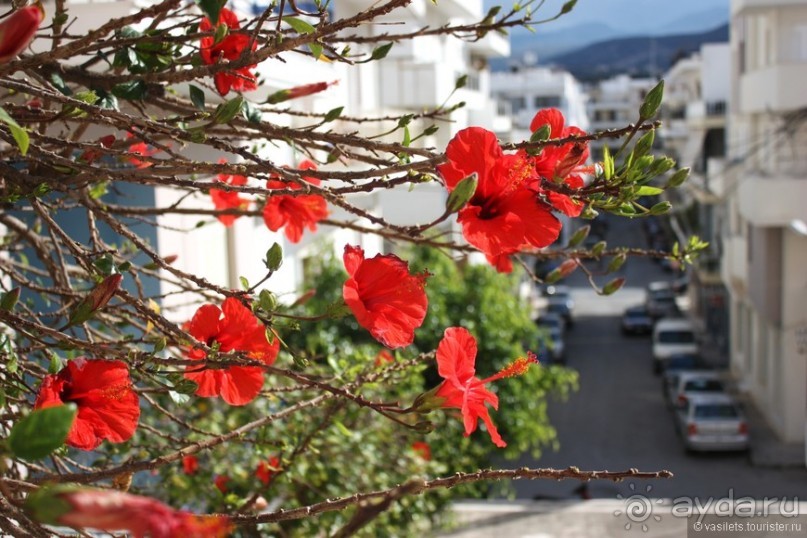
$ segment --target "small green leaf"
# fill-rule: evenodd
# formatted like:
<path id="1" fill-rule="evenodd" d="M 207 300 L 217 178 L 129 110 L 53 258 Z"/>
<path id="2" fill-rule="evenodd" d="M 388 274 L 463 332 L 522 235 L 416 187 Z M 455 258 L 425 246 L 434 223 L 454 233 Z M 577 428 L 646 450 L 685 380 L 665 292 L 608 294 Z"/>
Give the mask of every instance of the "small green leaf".
<path id="1" fill-rule="evenodd" d="M 661 194 L 663 191 L 663 189 L 655 187 L 649 186 L 642 186 L 637 190 L 635 194 L 637 197 L 648 196 L 655 196 Z"/>
<path id="2" fill-rule="evenodd" d="M 0 298 L 0 310 L 9 311 L 13 310 L 20 297 L 21 289 L 20 287 L 16 287 L 2 295 L 2 298 Z"/>
<path id="3" fill-rule="evenodd" d="M 478 182 L 478 174 L 475 172 L 459 181 L 448 197 L 446 203 L 446 213 L 454 213 L 462 209 L 472 198 L 477 188 Z"/>
<path id="4" fill-rule="evenodd" d="M 243 106 L 242 111 L 244 116 L 248 122 L 253 123 L 261 123 L 263 116 L 261 111 L 259 108 L 249 101 L 245 100 Z"/>
<path id="5" fill-rule="evenodd" d="M 626 253 L 621 253 L 613 257 L 607 268 L 608 273 L 614 272 L 620 269 L 624 264 L 627 258 Z"/>
<path id="6" fill-rule="evenodd" d="M 249 290 L 250 288 L 249 282 L 248 282 L 247 278 L 243 276 L 239 276 L 239 281 L 241 285 L 244 290 Z"/>
<path id="7" fill-rule="evenodd" d="M 408 126 L 404 126 L 404 135 L 402 143 L 403 146 L 408 147 L 411 143 L 411 135 Z"/>
<path id="8" fill-rule="evenodd" d="M 656 113 L 662 102 L 664 86 L 664 80 L 661 80 L 654 88 L 649 91 L 645 98 L 643 103 L 640 108 L 640 117 L 642 120 L 652 118 Z"/>
<path id="9" fill-rule="evenodd" d="M 15 424 L 12 428 L 8 438 L 8 446 L 16 457 L 30 461 L 42 459 L 63 445 L 72 426 L 78 410 L 73 403 L 35 410 Z"/>
<path id="10" fill-rule="evenodd" d="M 293 17 L 284 17 L 283 21 L 293 28 L 297 33 L 302 34 L 310 34 L 315 32 L 316 28 L 309 23 L 301 19 Z"/>
<path id="11" fill-rule="evenodd" d="M 642 157 L 648 153 L 652 147 L 654 141 L 655 135 L 655 130 L 650 130 L 637 141 L 634 147 L 633 152 L 634 158 Z M 637 165 L 636 168 L 642 168 Z"/>
<path id="12" fill-rule="evenodd" d="M 145 82 L 141 80 L 127 82 L 118 84 L 113 87 L 111 91 L 118 98 L 135 101 L 142 100 L 145 96 L 147 87 Z"/>
<path id="13" fill-rule="evenodd" d="M 258 299 L 258 303 L 261 308 L 267 312 L 271 312 L 275 310 L 276 304 L 276 299 L 274 295 L 268 290 L 265 289 L 260 291 Z"/>
<path id="14" fill-rule="evenodd" d="M 457 79 L 455 83 L 455 89 L 459 89 L 465 87 L 467 84 L 468 76 L 467 74 L 463 74 L 458 78 Z"/>
<path id="15" fill-rule="evenodd" d="M 625 283 L 626 279 L 623 277 L 619 277 L 607 283 L 603 288 L 601 294 L 606 296 L 614 293 L 620 289 Z"/>
<path id="16" fill-rule="evenodd" d="M 589 234 L 591 229 L 591 225 L 584 225 L 575 232 L 569 240 L 567 247 L 571 248 L 575 247 L 583 242 Z"/>
<path id="17" fill-rule="evenodd" d="M 282 264 L 283 260 L 283 253 L 282 248 L 279 244 L 275 242 L 267 251 L 264 263 L 269 271 L 277 271 Z"/>
<path id="18" fill-rule="evenodd" d="M 153 348 L 153 353 L 158 353 L 164 350 L 167 345 L 167 340 L 165 337 L 161 337 L 154 343 Z"/>
<path id="19" fill-rule="evenodd" d="M 226 124 L 233 120 L 237 114 L 241 111 L 243 105 L 244 99 L 241 95 L 236 97 L 218 106 L 214 114 L 213 121 L 218 124 Z"/>
<path id="20" fill-rule="evenodd" d="M 318 60 L 321 56 L 323 51 L 323 47 L 320 43 L 316 42 L 309 42 L 308 46 L 314 58 Z"/>
<path id="21" fill-rule="evenodd" d="M 229 33 L 229 26 L 226 24 L 222 24 L 215 27 L 214 40 L 214 45 L 221 43 L 226 37 Z"/>
<path id="22" fill-rule="evenodd" d="M 562 15 L 566 14 L 572 11 L 572 10 L 575 6 L 577 2 L 577 0 L 568 0 L 562 7 L 559 16 Z"/>
<path id="23" fill-rule="evenodd" d="M 598 257 L 602 254 L 605 249 L 607 245 L 606 241 L 599 241 L 592 247 L 591 252 L 594 256 Z"/>
<path id="24" fill-rule="evenodd" d="M 219 21 L 219 16 L 223 3 L 219 0 L 195 0 L 200 9 L 207 15 L 207 17 L 213 25 L 217 24 Z"/>
<path id="25" fill-rule="evenodd" d="M 667 201 L 663 201 L 658 203 L 651 207 L 650 211 L 650 215 L 661 215 L 665 214 L 670 211 L 672 207 L 671 203 Z"/>
<path id="26" fill-rule="evenodd" d="M 30 144 L 29 136 L 26 130 L 21 127 L 1 106 L 0 108 L 0 120 L 8 125 L 9 129 L 19 148 L 22 155 L 26 155 Z"/>
<path id="27" fill-rule="evenodd" d="M 385 44 L 375 48 L 372 53 L 371 60 L 378 60 L 382 59 L 387 56 L 393 45 L 391 41 L 390 43 Z"/>
<path id="28" fill-rule="evenodd" d="M 667 188 L 673 188 L 678 187 L 684 183 L 688 178 L 690 172 L 690 168 L 686 167 L 688 168 L 683 168 L 675 172 L 671 178 L 668 181 L 666 185 Z"/>
<path id="29" fill-rule="evenodd" d="M 343 111 L 344 106 L 340 106 L 330 110 L 325 116 L 323 120 L 323 123 L 331 122 L 339 118 Z"/>
<path id="30" fill-rule="evenodd" d="M 191 84 L 189 87 L 189 92 L 191 101 L 195 107 L 201 111 L 205 111 L 205 94 L 203 90 L 196 86 Z"/>
<path id="31" fill-rule="evenodd" d="M 101 181 L 92 185 L 89 190 L 89 194 L 92 199 L 99 199 L 107 193 L 108 181 Z"/>

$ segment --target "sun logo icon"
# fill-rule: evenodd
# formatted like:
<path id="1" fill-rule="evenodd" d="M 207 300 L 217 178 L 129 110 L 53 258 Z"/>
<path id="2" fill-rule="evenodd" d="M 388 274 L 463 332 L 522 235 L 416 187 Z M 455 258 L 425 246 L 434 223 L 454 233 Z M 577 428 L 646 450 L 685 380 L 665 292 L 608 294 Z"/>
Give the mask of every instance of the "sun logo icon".
<path id="1" fill-rule="evenodd" d="M 661 516 L 653 513 L 653 504 L 664 504 L 661 499 L 652 500 L 649 496 L 652 489 L 652 485 L 647 485 L 644 493 L 636 493 L 636 486 L 631 482 L 629 486 L 632 494 L 626 498 L 618 493 L 617 498 L 624 501 L 624 510 L 616 510 L 613 516 L 618 517 L 623 514 L 627 517 L 628 521 L 624 526 L 625 530 L 631 530 L 635 524 L 638 528 L 639 523 L 643 532 L 647 532 L 649 528 L 648 524 L 651 519 L 657 522 L 662 520 Z"/>

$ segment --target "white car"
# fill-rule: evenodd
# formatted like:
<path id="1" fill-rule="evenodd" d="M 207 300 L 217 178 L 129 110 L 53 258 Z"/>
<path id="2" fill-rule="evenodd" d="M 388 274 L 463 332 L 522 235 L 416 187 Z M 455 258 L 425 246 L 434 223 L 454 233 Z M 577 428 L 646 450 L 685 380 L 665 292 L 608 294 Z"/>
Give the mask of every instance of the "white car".
<path id="1" fill-rule="evenodd" d="M 657 322 L 653 330 L 652 349 L 654 372 L 659 373 L 662 366 L 662 362 L 675 355 L 692 354 L 698 354 L 698 345 L 694 327 L 689 320 L 682 318 L 665 318 Z"/>
<path id="2" fill-rule="evenodd" d="M 698 394 L 690 396 L 685 406 L 677 410 L 676 417 L 677 426 L 687 450 L 699 451 L 724 450 L 747 450 L 749 446 L 749 435 L 747 423 L 738 403 L 730 396 L 726 394 Z"/>

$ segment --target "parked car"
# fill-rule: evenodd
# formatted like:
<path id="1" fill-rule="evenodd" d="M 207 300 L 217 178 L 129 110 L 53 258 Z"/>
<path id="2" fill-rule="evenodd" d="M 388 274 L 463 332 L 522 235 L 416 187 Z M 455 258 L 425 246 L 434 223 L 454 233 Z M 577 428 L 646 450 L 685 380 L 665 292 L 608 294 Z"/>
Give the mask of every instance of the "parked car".
<path id="1" fill-rule="evenodd" d="M 662 389 L 666 397 L 670 385 L 680 372 L 684 371 L 709 370 L 701 356 L 697 354 L 682 354 L 680 355 L 674 355 L 661 363 Z"/>
<path id="2" fill-rule="evenodd" d="M 739 405 L 734 398 L 726 394 L 698 394 L 690 397 L 686 405 L 678 409 L 676 413 L 676 423 L 687 450 L 698 451 L 725 450 L 747 450 L 749 446 L 749 434 L 746 420 Z"/>
<path id="3" fill-rule="evenodd" d="M 565 364 L 565 343 L 563 338 L 562 329 L 556 326 L 543 325 L 545 330 L 539 339 L 535 352 L 537 353 L 539 361 L 545 362 Z"/>
<path id="4" fill-rule="evenodd" d="M 666 318 L 658 321 L 653 330 L 652 345 L 653 367 L 655 373 L 660 373 L 663 362 L 676 355 L 687 354 L 698 354 L 698 347 L 694 327 L 689 320 L 682 318 Z"/>
<path id="5" fill-rule="evenodd" d="M 621 324 L 623 334 L 648 334 L 652 333 L 653 325 L 653 320 L 644 305 L 640 305 L 628 308 L 624 311 Z"/>
<path id="6" fill-rule="evenodd" d="M 721 394 L 726 393 L 726 386 L 720 374 L 714 371 L 696 370 L 684 370 L 670 373 L 667 378 L 667 400 L 669 405 L 674 408 L 685 406 L 689 398 L 694 395 L 705 394 Z"/>
<path id="7" fill-rule="evenodd" d="M 646 301 L 645 305 L 650 316 L 655 319 L 666 317 L 673 317 L 681 314 L 676 300 L 677 294 L 671 287 L 652 288 L 648 287 L 646 291 Z"/>
<path id="8" fill-rule="evenodd" d="M 545 312 L 540 315 L 540 317 L 534 321 L 539 327 L 556 328 L 562 333 L 566 328 L 566 323 L 564 318 L 559 315 L 554 313 Z"/>
<path id="9" fill-rule="evenodd" d="M 545 289 L 544 294 L 547 298 L 547 303 L 546 311 L 561 316 L 566 322 L 567 327 L 571 327 L 574 322 L 573 316 L 574 302 L 571 296 L 571 291 L 568 286 L 549 286 Z"/>

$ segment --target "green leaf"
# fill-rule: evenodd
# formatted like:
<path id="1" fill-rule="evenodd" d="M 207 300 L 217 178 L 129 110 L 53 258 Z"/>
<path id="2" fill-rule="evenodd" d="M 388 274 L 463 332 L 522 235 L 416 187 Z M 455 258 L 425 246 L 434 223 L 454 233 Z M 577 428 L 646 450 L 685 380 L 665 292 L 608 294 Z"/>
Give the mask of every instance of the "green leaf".
<path id="1" fill-rule="evenodd" d="M 393 43 L 391 42 L 380 46 L 374 49 L 371 56 L 371 60 L 378 60 L 382 59 L 387 56 L 393 45 Z"/>
<path id="2" fill-rule="evenodd" d="M 620 289 L 625 283 L 626 279 L 623 277 L 618 277 L 607 283 L 603 288 L 601 294 L 606 296 L 614 293 Z"/>
<path id="3" fill-rule="evenodd" d="M 72 95 L 72 91 L 66 84 L 62 78 L 56 73 L 52 73 L 49 78 L 50 81 L 56 89 L 64 95 L 68 96 Z"/>
<path id="4" fill-rule="evenodd" d="M 663 191 L 663 189 L 655 187 L 649 186 L 642 186 L 637 190 L 635 194 L 637 197 L 646 196 L 655 196 L 661 194 Z"/>
<path id="5" fill-rule="evenodd" d="M 1 106 L 0 108 L 0 120 L 8 125 L 9 129 L 19 148 L 22 155 L 26 155 L 30 144 L 29 137 L 27 131 L 20 126 Z"/>
<path id="6" fill-rule="evenodd" d="M 229 33 L 229 26 L 226 24 L 222 24 L 215 27 L 214 40 L 214 45 L 221 43 L 226 37 Z"/>
<path id="7" fill-rule="evenodd" d="M 408 126 L 404 126 L 404 135 L 402 143 L 403 146 L 408 147 L 411 143 L 411 135 Z"/>
<path id="8" fill-rule="evenodd" d="M 315 32 L 316 28 L 307 22 L 301 19 L 293 17 L 284 17 L 283 21 L 293 28 L 297 33 L 302 34 L 310 34 Z"/>
<path id="9" fill-rule="evenodd" d="M 560 16 L 568 13 L 572 11 L 572 10 L 575 6 L 577 2 L 577 0 L 568 0 L 568 1 L 564 3 L 558 16 Z"/>
<path id="10" fill-rule="evenodd" d="M 567 247 L 571 248 L 575 247 L 583 242 L 587 238 L 589 234 L 591 229 L 591 225 L 584 225 L 575 232 L 569 240 Z"/>
<path id="11" fill-rule="evenodd" d="M 195 107 L 201 111 L 205 111 L 205 94 L 203 90 L 198 87 L 194 85 L 190 84 L 189 87 L 189 93 L 191 101 Z"/>
<path id="12" fill-rule="evenodd" d="M 248 281 L 246 277 L 242 276 L 239 276 L 239 281 L 241 285 L 244 290 L 249 290 L 250 286 Z"/>
<path id="13" fill-rule="evenodd" d="M 217 24 L 219 21 L 219 16 L 223 3 L 219 0 L 195 0 L 196 3 L 207 16 L 207 17 L 213 25 Z"/>
<path id="14" fill-rule="evenodd" d="M 667 201 L 663 201 L 658 203 L 651 207 L 650 212 L 651 215 L 662 215 L 668 213 L 672 207 L 671 203 Z"/>
<path id="15" fill-rule="evenodd" d="M 136 80 L 115 85 L 111 91 L 116 97 L 123 99 L 136 101 L 137 100 L 142 100 L 145 96 L 147 87 L 145 82 L 141 80 Z"/>
<path id="16" fill-rule="evenodd" d="M 15 424 L 12 428 L 8 438 L 8 447 L 16 457 L 30 461 L 42 459 L 63 445 L 72 426 L 78 410 L 74 404 L 67 404 L 58 406 L 35 410 Z"/>
<path id="17" fill-rule="evenodd" d="M 673 188 L 678 187 L 684 183 L 688 178 L 690 172 L 690 168 L 686 167 L 688 168 L 683 168 L 675 172 L 671 178 L 668 181 L 666 185 L 667 188 Z"/>
<path id="18" fill-rule="evenodd" d="M 21 287 L 16 287 L 2 295 L 2 298 L 0 298 L 0 310 L 11 311 L 15 306 L 19 299 L 21 291 Z"/>
<path id="19" fill-rule="evenodd" d="M 282 264 L 283 260 L 283 253 L 282 248 L 279 244 L 275 242 L 267 251 L 264 263 L 268 270 L 275 271 L 279 269 Z"/>
<path id="20" fill-rule="evenodd" d="M 633 150 L 633 154 L 635 159 L 646 155 L 650 150 L 654 141 L 655 135 L 654 130 L 650 130 L 637 141 L 635 145 Z M 639 168 L 638 164 L 635 168 Z"/>
<path id="21" fill-rule="evenodd" d="M 459 89 L 465 87 L 467 83 L 468 78 L 468 74 L 464 74 L 457 78 L 457 79 L 455 83 L 455 89 Z"/>
<path id="22" fill-rule="evenodd" d="M 478 183 L 478 174 L 475 172 L 459 181 L 448 197 L 446 203 L 446 213 L 454 213 L 462 209 L 471 199 L 475 193 Z"/>
<path id="23" fill-rule="evenodd" d="M 241 111 L 243 105 L 244 99 L 242 96 L 238 96 L 218 106 L 214 114 L 214 122 L 218 124 L 226 124 L 233 120 L 237 114 Z"/>
<path id="24" fill-rule="evenodd" d="M 661 80 L 646 96 L 643 103 L 640 108 L 640 119 L 648 119 L 653 117 L 656 113 L 662 102 L 664 86 L 664 80 Z"/>
<path id="25" fill-rule="evenodd" d="M 323 51 L 323 47 L 320 43 L 316 42 L 309 42 L 308 46 L 314 58 L 318 60 L 321 56 Z"/>
<path id="26" fill-rule="evenodd" d="M 326 114 L 323 120 L 323 124 L 337 119 L 341 116 L 344 107 L 340 106 L 332 109 Z"/>
<path id="27" fill-rule="evenodd" d="M 89 190 L 89 194 L 92 199 L 98 199 L 107 193 L 108 181 L 101 181 L 96 183 L 91 186 Z"/>
<path id="28" fill-rule="evenodd" d="M 259 108 L 249 101 L 245 100 L 243 106 L 242 111 L 244 116 L 248 122 L 253 123 L 261 123 L 263 116 L 261 111 Z"/>
<path id="29" fill-rule="evenodd" d="M 271 312 L 275 309 L 276 305 L 276 299 L 274 295 L 268 290 L 264 289 L 260 291 L 258 299 L 258 303 L 261 308 L 267 312 Z"/>

